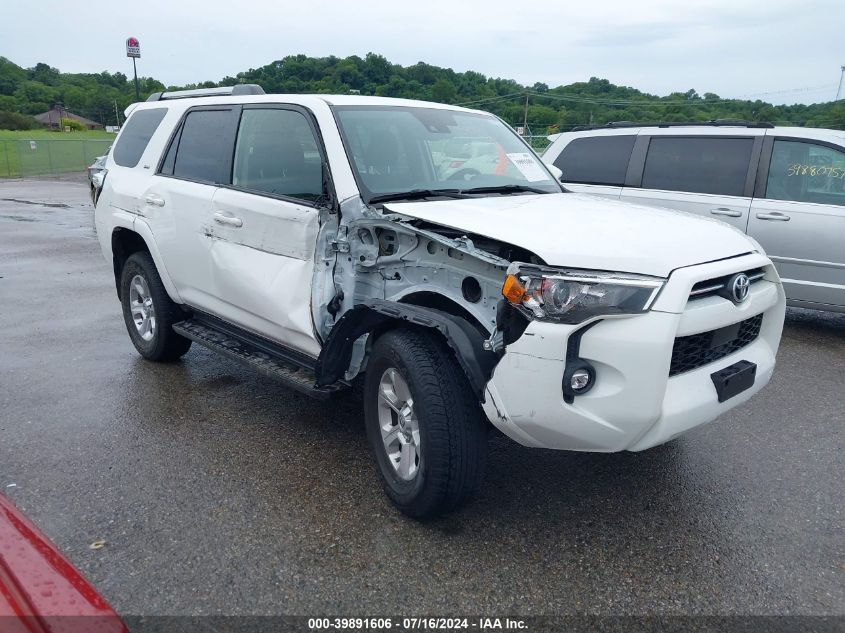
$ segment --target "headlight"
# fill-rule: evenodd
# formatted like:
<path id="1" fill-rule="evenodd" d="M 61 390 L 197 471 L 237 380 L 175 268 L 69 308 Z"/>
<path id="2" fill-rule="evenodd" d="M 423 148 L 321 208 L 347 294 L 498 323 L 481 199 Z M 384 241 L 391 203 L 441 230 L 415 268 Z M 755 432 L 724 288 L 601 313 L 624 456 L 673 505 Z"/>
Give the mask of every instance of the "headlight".
<path id="1" fill-rule="evenodd" d="M 599 271 L 547 268 L 528 264 L 512 263 L 508 269 L 502 292 L 506 299 L 529 316 L 541 320 L 551 320 L 575 325 L 597 315 L 639 314 L 648 311 L 665 281 L 661 278 Z"/>

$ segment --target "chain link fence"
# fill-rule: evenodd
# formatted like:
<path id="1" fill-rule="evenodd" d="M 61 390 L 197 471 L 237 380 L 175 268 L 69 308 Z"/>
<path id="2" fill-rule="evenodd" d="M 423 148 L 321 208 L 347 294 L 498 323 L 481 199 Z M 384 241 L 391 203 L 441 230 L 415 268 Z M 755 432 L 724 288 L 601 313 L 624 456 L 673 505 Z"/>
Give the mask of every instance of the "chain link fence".
<path id="1" fill-rule="evenodd" d="M 84 171 L 97 157 L 106 153 L 114 140 L 108 139 L 47 139 L 0 140 L 0 178 L 19 178 L 55 175 Z"/>
<path id="2" fill-rule="evenodd" d="M 543 134 L 539 135 L 524 135 L 523 137 L 528 144 L 534 149 L 537 154 L 542 154 L 545 149 L 550 145 L 547 134 Z"/>

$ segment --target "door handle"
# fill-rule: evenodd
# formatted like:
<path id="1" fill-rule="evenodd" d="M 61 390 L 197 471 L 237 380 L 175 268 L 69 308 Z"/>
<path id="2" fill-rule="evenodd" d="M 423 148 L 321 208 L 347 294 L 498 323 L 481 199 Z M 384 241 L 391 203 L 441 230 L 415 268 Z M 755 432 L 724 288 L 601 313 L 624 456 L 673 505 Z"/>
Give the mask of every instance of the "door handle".
<path id="1" fill-rule="evenodd" d="M 225 215 L 221 213 L 214 213 L 214 220 L 216 223 L 237 228 L 241 227 L 243 223 L 242 219 L 233 216 Z"/>
<path id="2" fill-rule="evenodd" d="M 757 213 L 756 216 L 758 219 L 772 221 L 789 221 L 791 216 L 778 212 L 773 212 L 771 213 Z"/>
<path id="3" fill-rule="evenodd" d="M 742 217 L 742 211 L 734 210 L 723 207 L 719 208 L 710 209 L 710 213 L 714 215 L 724 216 L 731 217 Z"/>
<path id="4" fill-rule="evenodd" d="M 165 206 L 165 202 L 163 198 L 155 194 L 148 194 L 145 198 L 145 203 L 151 206 L 161 207 Z"/>

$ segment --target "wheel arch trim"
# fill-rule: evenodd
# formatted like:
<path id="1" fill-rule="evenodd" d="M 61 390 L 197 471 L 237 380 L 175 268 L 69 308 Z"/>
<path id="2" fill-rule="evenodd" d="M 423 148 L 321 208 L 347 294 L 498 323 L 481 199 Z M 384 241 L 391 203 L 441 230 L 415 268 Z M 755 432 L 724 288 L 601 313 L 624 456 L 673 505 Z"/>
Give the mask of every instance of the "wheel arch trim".
<path id="1" fill-rule="evenodd" d="M 354 342 L 363 335 L 384 330 L 405 323 L 438 331 L 452 351 L 480 402 L 484 402 L 486 386 L 500 358 L 497 353 L 484 349 L 484 337 L 472 324 L 457 316 L 431 308 L 376 299 L 372 299 L 358 305 L 344 313 L 332 329 L 322 349 L 315 368 L 318 387 L 331 384 L 342 378 L 350 364 Z"/>
<path id="2" fill-rule="evenodd" d="M 181 298 L 167 270 L 150 228 L 148 224 L 143 220 L 139 218 L 135 218 L 131 228 L 129 227 L 117 226 L 113 229 L 112 236 L 112 240 L 114 240 L 114 234 L 118 229 L 133 232 L 141 238 L 152 258 L 166 291 L 170 297 L 175 303 L 180 304 L 184 303 Z M 119 272 L 115 270 L 116 274 L 116 283 L 119 287 Z M 120 292 L 118 287 L 118 297 Z"/>

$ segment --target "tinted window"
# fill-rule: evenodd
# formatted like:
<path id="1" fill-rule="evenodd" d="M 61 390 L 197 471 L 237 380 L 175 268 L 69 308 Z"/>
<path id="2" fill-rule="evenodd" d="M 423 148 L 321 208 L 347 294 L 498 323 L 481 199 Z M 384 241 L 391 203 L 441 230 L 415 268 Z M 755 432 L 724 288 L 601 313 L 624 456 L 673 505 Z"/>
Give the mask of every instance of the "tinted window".
<path id="1" fill-rule="evenodd" d="M 767 181 L 766 198 L 824 204 L 845 205 L 845 153 L 825 146 L 802 142 L 782 141 L 778 140 L 774 143 Z"/>
<path id="2" fill-rule="evenodd" d="M 315 136 L 305 116 L 297 111 L 278 109 L 244 109 L 236 142 L 232 184 L 243 189 L 308 200 L 313 200 L 322 195 L 322 161 Z"/>
<path id="3" fill-rule="evenodd" d="M 228 184 L 231 161 L 234 132 L 234 122 L 232 110 L 196 110 L 188 113 L 179 136 L 173 171 L 173 175 L 177 177 L 204 182 L 223 184 Z"/>
<path id="4" fill-rule="evenodd" d="M 173 172 L 175 161 L 176 152 L 181 134 L 181 125 L 172 140 L 162 163 L 160 173 L 168 175 L 173 175 Z"/>
<path id="5" fill-rule="evenodd" d="M 116 164 L 125 167 L 136 167 L 152 136 L 167 112 L 166 108 L 137 110 L 128 118 L 113 151 L 113 157 Z"/>
<path id="6" fill-rule="evenodd" d="M 653 137 L 650 142 L 642 180 L 642 188 L 737 196 L 743 196 L 753 144 L 753 139 L 688 137 L 684 138 L 670 137 Z"/>
<path id="7" fill-rule="evenodd" d="M 554 163 L 563 173 L 562 181 L 566 182 L 623 186 L 626 172 L 636 137 L 632 135 L 623 136 L 603 136 L 576 138 L 566 146 Z"/>

